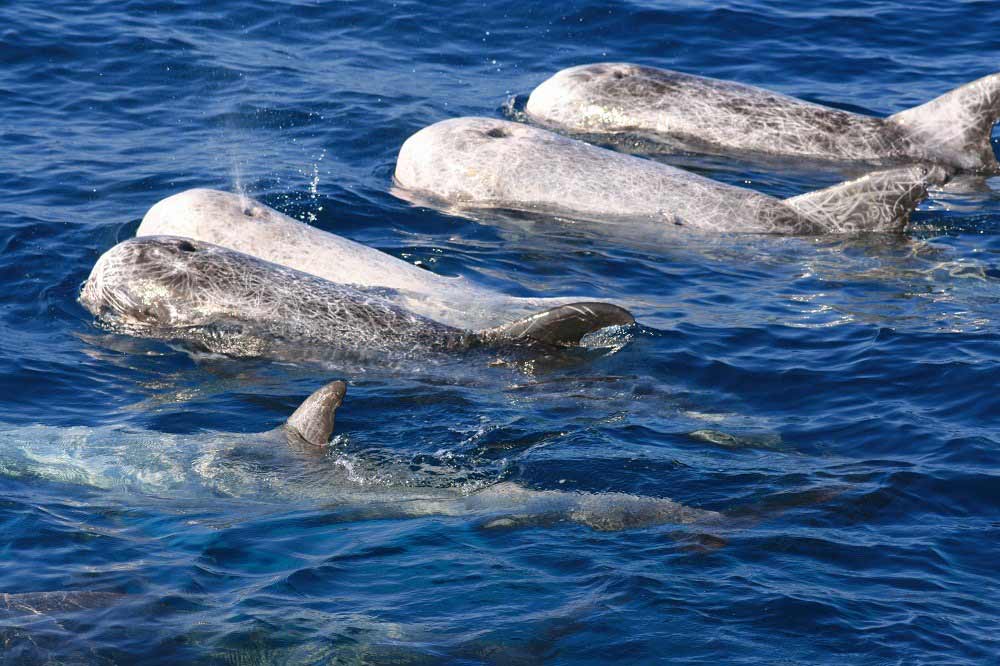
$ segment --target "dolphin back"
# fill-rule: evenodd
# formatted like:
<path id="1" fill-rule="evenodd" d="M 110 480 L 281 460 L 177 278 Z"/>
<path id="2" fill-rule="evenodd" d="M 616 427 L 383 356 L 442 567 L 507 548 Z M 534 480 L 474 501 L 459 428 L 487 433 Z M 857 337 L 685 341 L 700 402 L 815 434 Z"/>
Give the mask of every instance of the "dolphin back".
<path id="1" fill-rule="evenodd" d="M 876 164 L 933 162 L 977 173 L 998 174 L 1000 170 L 990 139 L 992 128 L 1000 119 L 1000 73 L 991 74 L 953 90 L 929 102 L 885 118 L 847 112 L 748 85 L 628 63 L 596 63 L 563 69 L 538 86 L 529 98 L 524 112 L 535 122 L 560 131 L 602 135 L 634 152 L 672 152 L 679 150 L 717 154 L 785 155 L 810 159 L 871 162 Z"/>

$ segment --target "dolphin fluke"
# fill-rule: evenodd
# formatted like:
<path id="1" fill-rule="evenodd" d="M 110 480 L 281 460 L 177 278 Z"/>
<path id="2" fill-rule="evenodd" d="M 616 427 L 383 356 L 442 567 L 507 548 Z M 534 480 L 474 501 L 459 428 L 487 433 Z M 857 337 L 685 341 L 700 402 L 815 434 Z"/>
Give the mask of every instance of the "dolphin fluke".
<path id="1" fill-rule="evenodd" d="M 526 339 L 555 346 L 571 346 L 579 343 L 586 334 L 611 326 L 628 325 L 634 323 L 635 319 L 627 310 L 611 304 L 598 302 L 578 302 L 557 307 L 538 313 L 505 325 L 482 332 L 481 336 L 486 339 Z"/>
<path id="2" fill-rule="evenodd" d="M 993 126 L 1000 120 L 1000 73 L 995 73 L 962 86 L 924 104 L 890 116 L 887 121 L 900 127 L 915 140 L 929 147 L 933 154 L 946 158 L 948 162 L 974 171 L 993 173 L 1000 173 L 1000 169 L 990 141 Z"/>
<path id="3" fill-rule="evenodd" d="M 899 231 L 906 225 L 912 212 L 920 202 L 926 198 L 928 186 L 944 184 L 952 174 L 946 169 L 939 166 L 917 165 L 908 167 L 872 172 L 862 177 L 827 188 L 787 199 L 783 202 L 811 220 L 826 232 L 846 233 Z"/>
<path id="4" fill-rule="evenodd" d="M 334 381 L 327 384 L 309 396 L 288 419 L 285 425 L 287 431 L 304 441 L 315 446 L 326 446 L 334 430 L 335 412 L 342 403 L 346 393 L 346 384 L 342 381 Z"/>

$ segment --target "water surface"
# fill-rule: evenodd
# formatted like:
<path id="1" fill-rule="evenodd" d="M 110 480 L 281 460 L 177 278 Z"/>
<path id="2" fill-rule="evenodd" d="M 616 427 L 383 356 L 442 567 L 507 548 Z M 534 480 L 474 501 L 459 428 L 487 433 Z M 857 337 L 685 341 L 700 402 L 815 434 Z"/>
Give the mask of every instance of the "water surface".
<path id="1" fill-rule="evenodd" d="M 0 281 L 0 323 L 2 591 L 91 590 L 123 595 L 84 612 L 0 617 L 4 663 L 603 663 L 984 664 L 996 659 L 1000 412 L 1000 184 L 994 179 L 938 193 L 916 213 L 907 235 L 818 239 L 652 233 L 513 216 L 469 220 L 413 206 L 388 194 L 397 149 L 405 138 L 427 124 L 458 115 L 501 116 L 558 68 L 609 58 L 743 81 L 852 111 L 891 114 L 999 69 L 1000 12 L 991 2 L 834 2 L 813 10 L 769 2 L 422 2 L 346 3 L 46 2 L 28 1 L 0 6 Z M 622 349 L 549 362 L 492 368 L 484 359 L 337 368 L 193 357 L 169 346 L 107 335 L 74 300 L 99 254 L 133 233 L 145 210 L 164 196 L 195 186 L 242 190 L 289 214 L 445 275 L 461 275 L 517 296 L 583 294 L 629 305 L 644 325 Z M 705 533 L 667 525 L 609 534 L 571 524 L 498 531 L 469 516 L 361 521 L 335 503 L 278 492 L 140 492 L 67 475 L 68 466 L 110 446 L 124 465 L 169 477 L 218 432 L 254 433 L 276 427 L 309 391 L 337 375 L 351 382 L 329 465 L 344 454 L 382 456 L 457 483 L 504 477 L 534 488 L 651 495 L 742 517 Z M 673 155 L 666 160 L 731 183 L 786 197 L 839 181 L 846 173 Z M 246 472 L 250 485 L 294 483 L 263 462 Z M 13 464 L 32 445 L 47 454 L 33 474 Z M 234 471 L 203 464 L 205 479 Z"/>

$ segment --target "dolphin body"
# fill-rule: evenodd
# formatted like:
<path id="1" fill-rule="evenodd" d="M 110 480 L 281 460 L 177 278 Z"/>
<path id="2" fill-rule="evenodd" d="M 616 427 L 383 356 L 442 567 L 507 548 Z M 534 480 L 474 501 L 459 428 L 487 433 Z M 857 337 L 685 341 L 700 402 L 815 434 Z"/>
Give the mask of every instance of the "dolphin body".
<path id="1" fill-rule="evenodd" d="M 113 331 L 144 337 L 185 342 L 201 350 L 238 357 L 263 357 L 287 360 L 329 360 L 339 355 L 366 356 L 371 353 L 401 354 L 405 357 L 434 352 L 458 352 L 481 347 L 535 347 L 546 349 L 576 345 L 586 335 L 602 328 L 634 324 L 634 318 L 626 310 L 607 303 L 584 302 L 556 307 L 504 325 L 475 332 L 451 327 L 401 308 L 385 296 L 384 291 L 339 284 L 216 245 L 178 237 L 150 236 L 125 240 L 103 254 L 96 263 L 78 299 L 104 325 Z"/>
<path id="2" fill-rule="evenodd" d="M 479 285 L 463 277 L 442 276 L 381 251 L 298 221 L 246 196 L 215 190 L 198 188 L 175 194 L 156 203 L 145 215 L 137 231 L 136 236 L 168 235 L 184 237 L 226 247 L 338 283 L 362 287 L 391 289 L 393 300 L 406 309 L 448 325 L 465 328 L 478 328 L 498 325 L 539 310 L 585 299 L 578 298 L 517 298 Z"/>
<path id="3" fill-rule="evenodd" d="M 949 176 L 944 167 L 915 166 L 877 172 L 829 188 L 782 200 L 750 190 L 721 183 L 665 164 L 604 149 L 539 128 L 503 120 L 471 117 L 445 120 L 416 132 L 400 148 L 395 172 L 396 196 L 456 210 L 511 209 L 609 223 L 656 223 L 716 232 L 810 234 L 900 231 L 905 226 L 913 209 L 927 194 L 927 185 L 942 182 Z"/>
<path id="4" fill-rule="evenodd" d="M 1000 117 L 1000 73 L 991 74 L 949 92 L 925 104 L 882 118 L 857 114 L 812 103 L 749 85 L 627 63 L 598 63 L 566 68 L 540 84 L 531 94 L 524 110 L 532 121 L 558 131 L 592 136 L 600 140 L 641 138 L 651 152 L 681 150 L 706 153 L 775 155 L 825 161 L 856 161 L 879 164 L 909 162 L 935 163 L 958 170 L 988 174 L 1000 174 L 1000 168 L 990 142 L 991 130 Z"/>
<path id="5" fill-rule="evenodd" d="M 336 380 L 315 391 L 280 428 L 259 434 L 213 433 L 184 436 L 121 428 L 51 428 L 42 426 L 0 429 L 0 473 L 12 477 L 31 477 L 153 497 L 216 501 L 220 497 L 278 504 L 307 503 L 338 509 L 347 520 L 384 519 L 438 515 L 480 518 L 484 527 L 502 528 L 563 522 L 580 524 L 600 531 L 628 529 L 661 524 L 715 523 L 722 514 L 690 507 L 666 499 L 619 493 L 592 493 L 529 489 L 514 482 L 483 479 L 449 485 L 438 469 L 423 478 L 410 461 L 375 460 L 374 454 L 363 457 L 327 448 L 335 426 L 335 414 L 346 394 L 346 384 Z M 57 592 L 49 596 L 0 596 L 10 611 L 44 606 L 48 611 L 63 605 L 71 608 L 90 603 L 101 605 L 113 597 L 59 597 Z"/>
<path id="6" fill-rule="evenodd" d="M 312 393 L 280 428 L 258 434 L 210 433 L 187 437 L 120 428 L 0 428 L 0 474 L 10 477 L 42 479 L 96 488 L 111 492 L 139 493 L 153 497 L 218 502 L 220 497 L 283 504 L 305 501 L 341 509 L 344 520 L 393 519 L 428 516 L 466 516 L 480 520 L 483 528 L 507 528 L 573 523 L 599 531 L 625 530 L 663 524 L 715 524 L 723 514 L 682 505 L 669 499 L 618 493 L 587 493 L 529 489 L 513 482 L 483 482 L 443 487 L 438 474 L 433 485 L 422 487 L 410 464 L 397 464 L 397 470 L 342 453 L 333 456 L 327 447 L 335 427 L 335 413 L 346 395 L 346 383 L 334 380 Z M 128 602 L 130 594 L 86 589 L 0 593 L 0 619 L 86 613 Z"/>
<path id="7" fill-rule="evenodd" d="M 127 595 L 111 592 L 82 590 L 52 591 L 17 593 L 0 593 L 0 616 L 38 615 L 67 612 L 89 611 L 113 605 L 123 599 Z"/>

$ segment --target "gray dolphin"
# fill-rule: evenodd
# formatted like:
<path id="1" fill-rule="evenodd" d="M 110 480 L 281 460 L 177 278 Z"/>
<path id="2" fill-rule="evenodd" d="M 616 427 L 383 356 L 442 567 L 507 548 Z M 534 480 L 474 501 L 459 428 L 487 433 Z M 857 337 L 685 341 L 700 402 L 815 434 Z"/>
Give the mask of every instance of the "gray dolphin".
<path id="1" fill-rule="evenodd" d="M 948 174 L 943 167 L 914 166 L 877 172 L 822 190 L 782 200 L 747 189 L 729 185 L 660 163 L 605 149 L 524 124 L 488 118 L 457 118 L 436 123 L 415 133 L 401 146 L 395 172 L 396 196 L 458 210 L 491 208 L 538 212 L 601 222 L 644 221 L 711 231 L 800 234 L 843 233 L 870 231 L 897 231 L 903 228 L 916 205 L 927 195 L 927 184 L 945 181 Z"/>
<path id="2" fill-rule="evenodd" d="M 526 115 L 535 122 L 562 131 L 603 136 L 635 136 L 671 147 L 711 153 L 754 153 L 822 160 L 861 161 L 873 163 L 930 162 L 957 169 L 990 174 L 1000 173 L 1000 168 L 990 142 L 991 129 L 1000 117 L 1000 73 L 988 75 L 949 92 L 925 104 L 882 118 L 850 113 L 748 85 L 627 63 L 597 63 L 563 69 L 534 89 L 526 105 Z"/>
<path id="3" fill-rule="evenodd" d="M 328 445 L 335 427 L 335 413 L 344 400 L 347 384 L 334 380 L 312 393 L 278 429 L 252 435 L 218 433 L 194 442 L 194 451 L 171 449 L 168 435 L 132 431 L 73 428 L 69 434 L 60 436 L 60 429 L 39 427 L 17 430 L 0 429 L 0 469 L 6 475 L 39 477 L 112 489 L 147 490 L 158 495 L 205 485 L 211 497 L 221 494 L 241 496 L 264 490 L 275 500 L 307 497 L 353 504 L 356 510 L 347 517 L 376 519 L 444 515 L 465 515 L 482 518 L 484 528 L 507 528 L 565 522 L 578 523 L 599 531 L 628 529 L 660 524 L 716 523 L 722 516 L 717 512 L 688 507 L 667 499 L 616 493 L 591 493 L 532 490 L 509 481 L 471 488 L 413 487 L 409 478 L 407 488 L 373 488 L 369 480 L 358 484 L 355 470 L 364 467 L 364 461 L 331 460 L 314 455 Z M 76 613 L 101 609 L 128 601 L 129 595 L 108 591 L 84 590 L 60 590 L 0 594 L 0 617 Z M 277 468 L 312 466 L 305 474 L 290 471 L 291 483 L 308 481 L 309 488 L 286 492 L 261 462 L 260 455 L 245 470 L 238 470 L 241 456 L 249 450 L 259 452 Z M 296 458 L 305 448 L 311 455 Z M 342 474 L 346 465 L 354 474 Z M 378 472 L 383 479 L 393 473 Z M 73 450 L 82 457 L 71 458 Z"/>
<path id="4" fill-rule="evenodd" d="M 0 425 L 0 471 L 7 476 L 41 478 L 116 491 L 146 494 L 160 501 L 167 498 L 204 499 L 215 503 L 221 496 L 285 505 L 289 502 L 308 502 L 339 509 L 347 520 L 401 518 L 436 515 L 473 517 L 482 520 L 482 527 L 498 528 L 571 522 L 602 531 L 627 529 L 660 524 L 715 523 L 722 514 L 679 504 L 669 499 L 618 493 L 595 493 L 530 489 L 509 480 L 448 481 L 437 466 L 432 474 L 423 474 L 409 461 L 392 462 L 391 455 L 368 452 L 364 457 L 327 447 L 335 426 L 335 413 L 345 397 L 346 385 L 337 380 L 323 386 L 306 399 L 280 428 L 256 434 L 216 433 L 182 436 L 123 428 L 5 428 Z M 0 603 L 11 609 L 52 609 L 107 605 L 116 600 L 110 593 L 71 593 L 63 598 L 60 593 L 0 596 Z"/>
<path id="5" fill-rule="evenodd" d="M 474 332 L 448 326 L 398 307 L 380 292 L 337 283 L 209 243 L 171 236 L 152 236 L 126 240 L 107 251 L 96 262 L 78 300 L 108 328 L 135 336 L 185 341 L 210 352 L 234 356 L 322 360 L 338 354 L 449 352 L 512 345 L 555 347 L 575 345 L 588 333 L 607 327 L 633 324 L 634 319 L 625 309 L 606 303 L 584 302 L 556 307 L 504 325 Z"/>

